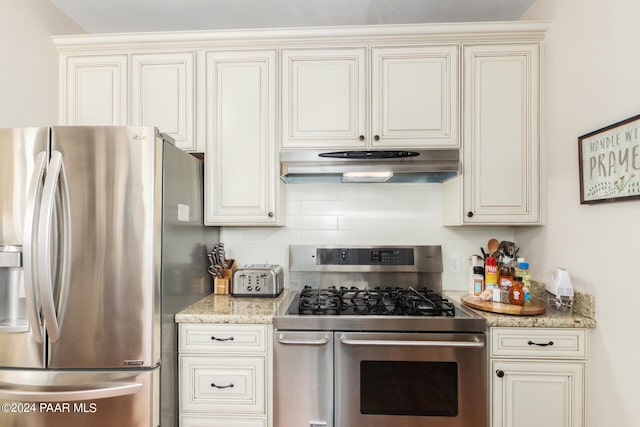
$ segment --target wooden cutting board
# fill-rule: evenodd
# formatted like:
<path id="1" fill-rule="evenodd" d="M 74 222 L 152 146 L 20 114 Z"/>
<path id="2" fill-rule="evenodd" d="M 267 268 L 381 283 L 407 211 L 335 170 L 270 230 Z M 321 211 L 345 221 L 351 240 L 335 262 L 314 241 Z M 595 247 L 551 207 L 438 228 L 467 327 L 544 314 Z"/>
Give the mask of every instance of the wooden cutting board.
<path id="1" fill-rule="evenodd" d="M 531 301 L 531 305 L 521 306 L 490 301 L 485 301 L 473 296 L 472 294 L 468 294 L 461 297 L 461 300 L 463 304 L 472 308 L 495 313 L 525 316 L 530 316 L 542 314 L 546 311 L 546 306 L 543 302 L 537 301 Z"/>

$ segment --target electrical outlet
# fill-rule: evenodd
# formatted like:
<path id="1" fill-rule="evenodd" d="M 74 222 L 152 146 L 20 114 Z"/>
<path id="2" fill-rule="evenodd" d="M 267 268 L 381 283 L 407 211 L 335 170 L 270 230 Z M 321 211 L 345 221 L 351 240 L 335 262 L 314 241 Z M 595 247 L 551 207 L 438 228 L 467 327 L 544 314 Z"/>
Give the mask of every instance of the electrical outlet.
<path id="1" fill-rule="evenodd" d="M 461 271 L 461 259 L 460 255 L 452 255 L 450 258 L 450 271 L 454 273 L 460 273 Z"/>

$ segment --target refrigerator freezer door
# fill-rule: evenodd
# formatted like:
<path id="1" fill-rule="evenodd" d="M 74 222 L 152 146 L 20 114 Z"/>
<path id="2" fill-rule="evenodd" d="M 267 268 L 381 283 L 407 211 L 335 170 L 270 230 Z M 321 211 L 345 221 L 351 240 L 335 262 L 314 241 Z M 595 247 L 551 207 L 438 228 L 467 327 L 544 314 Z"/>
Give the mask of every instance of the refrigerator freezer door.
<path id="1" fill-rule="evenodd" d="M 10 370 L 0 371 L 0 400 L 2 407 L 0 414 L 0 426 L 54 427 L 111 427 L 116 426 L 139 427 L 154 427 L 158 425 L 159 411 L 157 402 L 159 369 L 142 371 L 88 371 L 72 372 L 66 371 L 30 371 Z"/>
<path id="2" fill-rule="evenodd" d="M 35 237 L 33 225 L 37 219 L 44 169 L 48 155 L 48 128 L 18 128 L 14 129 L 0 129 L 0 168 L 2 175 L 0 182 L 0 244 L 3 254 L 0 264 L 0 367 L 33 368 L 44 367 L 44 344 L 37 289 L 33 280 L 34 275 L 30 267 L 34 267 L 31 256 Z"/>
<path id="3" fill-rule="evenodd" d="M 68 201 L 64 201 L 64 190 L 59 188 L 56 207 L 51 221 L 40 220 L 39 234 L 44 236 L 48 222 L 58 230 L 47 239 L 53 248 L 50 267 L 54 288 L 52 294 L 60 336 L 50 336 L 48 366 L 52 368 L 111 368 L 156 366 L 159 359 L 159 345 L 154 338 L 159 327 L 160 253 L 162 177 L 162 144 L 157 142 L 154 127 L 53 127 L 51 131 L 52 162 L 59 153 L 64 166 Z M 68 202 L 68 212 L 63 208 Z M 65 223 L 71 228 L 65 231 Z"/>

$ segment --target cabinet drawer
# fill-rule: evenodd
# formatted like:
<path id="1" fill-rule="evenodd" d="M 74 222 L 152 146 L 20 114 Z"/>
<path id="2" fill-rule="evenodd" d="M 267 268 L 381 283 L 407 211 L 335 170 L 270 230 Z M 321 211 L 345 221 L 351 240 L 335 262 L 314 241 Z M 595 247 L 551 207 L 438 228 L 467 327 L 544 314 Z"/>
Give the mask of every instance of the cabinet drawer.
<path id="1" fill-rule="evenodd" d="M 179 335 L 179 352 L 184 353 L 247 353 L 266 354 L 266 325 L 196 324 L 181 324 Z"/>
<path id="2" fill-rule="evenodd" d="M 491 355 L 495 357 L 504 357 L 580 359 L 586 358 L 586 330 L 580 329 L 522 328 L 491 328 Z"/>
<path id="3" fill-rule="evenodd" d="M 180 356 L 180 412 L 206 412 L 220 414 L 242 413 L 265 415 L 265 357 L 246 357 Z"/>
<path id="4" fill-rule="evenodd" d="M 206 417 L 180 416 L 180 427 L 267 427 L 266 419 L 262 418 L 254 418 L 256 419 L 244 418 L 239 419 L 231 418 Z"/>

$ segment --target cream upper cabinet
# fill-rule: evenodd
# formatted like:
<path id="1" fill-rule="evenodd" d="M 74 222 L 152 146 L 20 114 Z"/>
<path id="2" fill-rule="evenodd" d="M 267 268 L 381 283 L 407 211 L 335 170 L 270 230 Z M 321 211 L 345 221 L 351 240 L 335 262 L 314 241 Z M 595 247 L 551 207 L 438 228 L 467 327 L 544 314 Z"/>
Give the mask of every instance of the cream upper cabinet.
<path id="1" fill-rule="evenodd" d="M 196 104 L 195 55 L 194 51 L 183 52 L 104 55 L 91 54 L 63 56 L 63 96 L 61 96 L 61 123 L 69 125 L 120 125 L 153 126 L 174 138 L 176 146 L 187 151 L 204 152 L 204 138 L 196 133 Z"/>
<path id="2" fill-rule="evenodd" d="M 282 53 L 282 148 L 312 148 L 316 147 L 337 148 L 364 148 L 366 144 L 366 48 L 345 48 L 341 49 L 284 49 Z"/>
<path id="3" fill-rule="evenodd" d="M 459 126 L 458 57 L 458 46 L 417 47 L 397 48 L 399 47 L 372 48 L 371 131 L 373 138 L 370 145 L 374 148 L 416 148 L 455 147 L 459 146 L 458 130 Z"/>
<path id="4" fill-rule="evenodd" d="M 538 44 L 504 44 L 464 46 L 463 143 L 463 175 L 444 183 L 444 225 L 477 224 L 531 225 L 542 223 L 539 123 L 540 97 L 540 53 Z"/>
<path id="5" fill-rule="evenodd" d="M 187 151 L 204 151 L 204 147 L 199 147 L 196 138 L 195 103 L 195 52 L 180 52 L 175 53 L 137 54 L 132 55 L 131 64 L 131 125 L 155 126 L 162 132 L 171 136 L 175 141 L 176 146 Z"/>
<path id="6" fill-rule="evenodd" d="M 64 80 L 61 110 L 62 114 L 61 123 L 69 125 L 127 125 L 127 74 L 127 55 L 86 55 L 65 57 L 66 61 L 63 65 L 67 70 L 63 75 Z"/>
<path id="7" fill-rule="evenodd" d="M 459 109 L 458 74 L 458 45 L 434 46 L 310 49 L 283 49 L 282 57 L 282 148 L 332 148 L 339 149 L 452 147 L 458 145 Z"/>
<path id="8" fill-rule="evenodd" d="M 206 53 L 206 125 L 207 131 L 205 173 L 205 225 L 277 225 L 283 215 L 279 205 L 280 183 L 278 176 L 278 160 L 276 140 L 276 74 L 276 50 L 249 50 L 245 51 L 211 51 Z"/>

